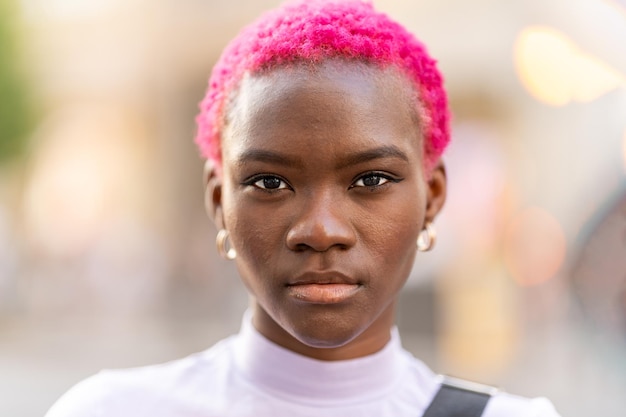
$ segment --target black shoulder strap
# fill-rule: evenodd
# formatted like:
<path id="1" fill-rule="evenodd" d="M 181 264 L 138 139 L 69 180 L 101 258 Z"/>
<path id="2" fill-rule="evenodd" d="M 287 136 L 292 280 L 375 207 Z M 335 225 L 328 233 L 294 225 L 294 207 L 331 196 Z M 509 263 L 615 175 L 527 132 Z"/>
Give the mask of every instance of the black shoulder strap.
<path id="1" fill-rule="evenodd" d="M 480 417 L 492 395 L 497 392 L 496 388 L 484 385 L 449 377 L 443 377 L 442 383 L 440 388 L 433 400 L 423 415 L 423 417 Z"/>

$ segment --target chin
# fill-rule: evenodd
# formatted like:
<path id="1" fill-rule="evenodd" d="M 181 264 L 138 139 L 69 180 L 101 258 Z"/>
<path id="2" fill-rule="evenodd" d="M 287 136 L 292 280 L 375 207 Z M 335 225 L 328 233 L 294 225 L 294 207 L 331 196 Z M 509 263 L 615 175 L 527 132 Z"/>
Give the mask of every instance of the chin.
<path id="1" fill-rule="evenodd" d="M 318 312 L 318 314 L 309 314 L 303 319 L 296 322 L 289 323 L 289 332 L 292 336 L 305 345 L 314 348 L 324 348 L 326 349 L 342 347 L 348 344 L 362 334 L 367 327 L 367 325 L 357 320 L 350 320 L 350 318 L 336 312 Z"/>
<path id="2" fill-rule="evenodd" d="M 296 338 L 303 344 L 312 348 L 327 349 L 339 348 L 348 344 L 358 336 L 358 334 L 319 334 L 313 335 L 306 333 L 308 334 L 298 334 L 292 335 Z"/>

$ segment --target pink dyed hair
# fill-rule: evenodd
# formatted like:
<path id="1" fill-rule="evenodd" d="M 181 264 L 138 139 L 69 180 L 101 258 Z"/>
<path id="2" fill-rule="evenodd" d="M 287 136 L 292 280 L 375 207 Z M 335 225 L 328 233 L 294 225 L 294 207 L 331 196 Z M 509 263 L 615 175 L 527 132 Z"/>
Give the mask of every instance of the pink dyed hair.
<path id="1" fill-rule="evenodd" d="M 220 172 L 221 168 L 220 136 L 225 122 L 224 111 L 230 96 L 246 73 L 252 74 L 297 62 L 319 63 L 327 59 L 340 58 L 371 63 L 382 67 L 394 66 L 401 70 L 415 86 L 418 96 L 416 112 L 420 116 L 424 138 L 424 166 L 427 173 L 433 167 L 450 140 L 448 104 L 442 77 L 436 67 L 436 62 L 428 54 L 424 45 L 402 26 L 383 14 L 375 11 L 371 3 L 357 0 L 343 1 L 315 0 L 298 0 L 284 5 L 263 15 L 251 25 L 245 28 L 227 46 L 213 69 L 206 95 L 200 105 L 200 112 L 196 119 L 198 127 L 195 141 L 204 157 L 211 159 Z"/>

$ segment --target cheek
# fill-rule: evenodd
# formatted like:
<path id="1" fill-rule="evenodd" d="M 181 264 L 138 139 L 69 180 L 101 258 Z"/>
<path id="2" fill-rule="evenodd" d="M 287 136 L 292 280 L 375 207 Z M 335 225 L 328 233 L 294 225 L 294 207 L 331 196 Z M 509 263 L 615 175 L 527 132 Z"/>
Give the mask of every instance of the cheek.
<path id="1" fill-rule="evenodd" d="M 415 243 L 409 233 L 403 233 L 402 235 L 397 234 L 393 245 L 389 244 L 385 249 L 380 251 L 381 262 L 376 265 L 371 265 L 376 270 L 371 272 L 378 275 L 378 279 L 371 280 L 370 286 L 378 295 L 374 304 L 382 303 L 382 307 L 384 307 L 398 296 L 405 284 L 409 276 L 412 269 L 416 254 L 416 248 Z"/>
<path id="2" fill-rule="evenodd" d="M 271 261 L 276 259 L 276 250 L 278 243 L 276 238 L 277 234 L 274 227 L 266 221 L 255 221 L 255 217 L 247 216 L 243 219 L 238 221 L 234 229 L 235 237 L 239 243 L 239 247 L 241 247 L 241 260 L 246 262 L 255 264 L 260 268 L 267 268 L 271 267 Z"/>
<path id="3" fill-rule="evenodd" d="M 259 271 L 273 267 L 271 261 L 275 259 L 277 246 L 281 245 L 282 227 L 275 212 L 260 211 L 258 207 L 253 207 L 246 203 L 245 198 L 237 197 L 231 194 L 224 197 L 224 215 L 226 224 L 229 231 L 231 240 L 238 253 L 237 264 L 240 269 Z"/>
<path id="4" fill-rule="evenodd" d="M 363 223 L 361 236 L 363 248 L 367 257 L 363 262 L 368 265 L 369 274 L 380 278 L 372 280 L 372 284 L 387 293 L 396 293 L 403 286 L 411 271 L 416 254 L 417 248 L 416 242 L 419 231 L 419 220 L 417 215 L 411 215 L 411 206 L 415 212 L 415 205 L 408 205 L 407 210 L 389 210 L 384 215 Z"/>
<path id="5" fill-rule="evenodd" d="M 425 199 L 422 192 L 409 193 L 404 189 L 394 193 L 389 200 L 378 203 L 374 206 L 361 209 L 361 215 L 357 219 L 362 235 L 368 239 L 382 253 L 395 252 L 402 253 L 413 248 L 422 225 L 425 209 Z M 415 187 L 406 187 L 411 191 Z"/>
<path id="6" fill-rule="evenodd" d="M 415 199 L 402 199 L 389 206 L 383 215 L 372 216 L 368 221 L 362 223 L 361 232 L 363 244 L 371 261 L 370 266 L 372 274 L 379 274 L 384 270 L 385 278 L 374 282 L 387 285 L 395 291 L 402 286 L 410 273 L 416 254 L 417 248 L 416 243 L 422 223 L 423 211 L 420 199 L 417 195 Z"/>
<path id="7" fill-rule="evenodd" d="M 417 219 L 413 222 L 409 221 L 404 221 L 396 218 L 392 221 L 379 227 L 372 227 L 368 238 L 364 240 L 364 244 L 368 249 L 370 255 L 383 265 L 379 271 L 395 271 L 406 268 L 408 263 L 411 268 L 416 250 L 416 242 L 419 232 L 419 228 L 417 224 Z"/>

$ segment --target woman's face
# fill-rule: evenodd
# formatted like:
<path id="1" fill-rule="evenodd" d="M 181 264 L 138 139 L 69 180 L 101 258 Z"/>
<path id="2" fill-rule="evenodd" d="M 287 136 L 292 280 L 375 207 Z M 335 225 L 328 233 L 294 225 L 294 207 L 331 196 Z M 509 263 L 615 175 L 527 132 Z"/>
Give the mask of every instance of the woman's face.
<path id="1" fill-rule="evenodd" d="M 397 297 L 410 272 L 416 253 L 416 239 L 426 220 L 432 220 L 445 200 L 445 172 L 439 164 L 429 181 L 425 180 L 422 165 L 422 139 L 409 83 L 395 71 L 375 69 L 362 64 L 331 62 L 314 67 L 283 68 L 244 79 L 228 114 L 228 123 L 222 138 L 223 173 L 221 177 L 209 170 L 207 192 L 207 204 L 219 227 L 229 230 L 232 245 L 237 251 L 236 264 L 243 280 L 254 299 L 254 325 L 266 337 L 294 351 L 322 359 L 341 359 L 360 356 L 377 351 L 388 341 Z"/>

